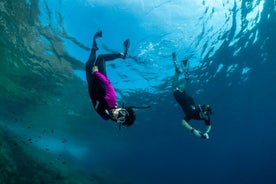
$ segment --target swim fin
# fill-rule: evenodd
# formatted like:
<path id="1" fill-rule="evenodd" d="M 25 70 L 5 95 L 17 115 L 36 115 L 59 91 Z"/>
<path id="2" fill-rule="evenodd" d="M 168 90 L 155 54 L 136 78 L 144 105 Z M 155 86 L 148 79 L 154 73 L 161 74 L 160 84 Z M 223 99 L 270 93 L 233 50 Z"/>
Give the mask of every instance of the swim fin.
<path id="1" fill-rule="evenodd" d="M 172 52 L 172 60 L 175 61 L 176 61 L 176 53 L 174 52 Z"/>
<path id="2" fill-rule="evenodd" d="M 183 67 L 187 67 L 188 61 L 188 59 L 183 59 L 185 60 L 182 60 L 183 65 L 185 66 Z"/>
<path id="3" fill-rule="evenodd" d="M 94 34 L 94 39 L 99 38 L 103 37 L 102 36 L 102 31 L 100 30 Z"/>
<path id="4" fill-rule="evenodd" d="M 123 42 L 124 48 L 123 57 L 121 58 L 125 59 L 128 52 L 128 50 L 130 46 L 130 41 L 131 40 L 127 39 Z"/>
<path id="5" fill-rule="evenodd" d="M 93 44 L 92 48 L 96 50 L 98 50 L 98 45 L 97 47 L 96 39 L 102 37 L 102 31 L 101 30 L 97 32 L 94 34 L 93 40 Z"/>

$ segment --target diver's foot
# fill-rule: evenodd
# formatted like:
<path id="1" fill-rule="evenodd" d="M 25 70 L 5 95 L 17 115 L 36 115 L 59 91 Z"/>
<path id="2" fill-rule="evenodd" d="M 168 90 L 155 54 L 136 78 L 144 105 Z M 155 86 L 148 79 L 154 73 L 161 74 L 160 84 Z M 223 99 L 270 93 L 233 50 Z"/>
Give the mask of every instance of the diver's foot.
<path id="1" fill-rule="evenodd" d="M 100 30 L 94 34 L 94 39 L 101 38 L 102 36 L 102 30 Z"/>
<path id="2" fill-rule="evenodd" d="M 123 42 L 124 48 L 124 52 L 122 54 L 122 58 L 125 59 L 128 52 L 128 50 L 130 46 L 130 41 L 131 40 L 127 39 Z"/>

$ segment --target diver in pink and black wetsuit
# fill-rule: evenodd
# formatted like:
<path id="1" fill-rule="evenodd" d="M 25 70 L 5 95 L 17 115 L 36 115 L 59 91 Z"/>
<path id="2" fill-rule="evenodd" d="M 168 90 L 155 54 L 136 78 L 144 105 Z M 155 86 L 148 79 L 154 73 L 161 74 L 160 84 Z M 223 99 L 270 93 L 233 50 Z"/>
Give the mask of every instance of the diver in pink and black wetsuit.
<path id="1" fill-rule="evenodd" d="M 119 58 L 124 59 L 126 58 L 127 52 L 130 44 L 128 39 L 124 41 L 124 53 L 108 54 L 99 55 L 96 59 L 96 52 L 98 49 L 96 41 L 97 38 L 102 37 L 102 31 L 98 31 L 94 36 L 93 43 L 90 55 L 88 60 L 86 64 L 86 77 L 88 85 L 88 89 L 91 100 L 94 107 L 97 113 L 105 120 L 111 119 L 119 124 L 119 128 L 122 124 L 123 125 L 129 126 L 133 124 L 136 118 L 133 109 L 130 107 L 117 107 L 116 94 L 114 89 L 106 75 L 106 69 L 105 62 L 114 60 Z"/>

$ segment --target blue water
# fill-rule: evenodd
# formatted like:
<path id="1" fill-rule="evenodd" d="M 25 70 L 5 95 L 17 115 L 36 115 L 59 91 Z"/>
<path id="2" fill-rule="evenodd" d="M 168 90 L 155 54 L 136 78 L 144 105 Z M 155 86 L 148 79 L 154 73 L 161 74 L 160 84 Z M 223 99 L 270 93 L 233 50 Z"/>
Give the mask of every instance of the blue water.
<path id="1" fill-rule="evenodd" d="M 70 155 L 70 160 L 64 157 L 65 161 L 72 162 L 94 178 L 109 178 L 108 183 L 221 183 L 231 184 L 276 183 L 276 177 L 274 173 L 276 168 L 275 125 L 276 89 L 275 85 L 276 25 L 276 0 L 213 0 L 137 1 L 69 0 L 63 1 L 49 0 L 39 1 L 33 0 L 20 3 L 2 0 L 0 4 L 1 14 L 1 74 L 1 125 L 11 133 L 26 140 L 30 138 L 34 140 L 30 145 L 56 155 Z M 137 120 L 134 126 L 120 130 L 110 121 L 104 121 L 94 112 L 88 96 L 84 70 L 84 64 L 88 58 L 93 34 L 99 30 L 103 30 L 103 38 L 99 39 L 99 54 L 111 51 L 122 51 L 122 42 L 128 37 L 131 42 L 128 59 L 108 63 L 107 70 L 108 76 L 116 90 L 118 102 L 128 105 L 152 105 L 150 109 L 136 111 Z M 211 103 L 214 113 L 211 118 L 212 128 L 209 140 L 201 140 L 194 136 L 181 125 L 181 119 L 185 116 L 172 96 L 171 86 L 174 70 L 170 55 L 175 50 L 178 60 L 189 58 L 191 79 L 187 90 L 194 98 L 197 103 Z M 202 128 L 202 122 L 191 121 L 193 125 Z"/>

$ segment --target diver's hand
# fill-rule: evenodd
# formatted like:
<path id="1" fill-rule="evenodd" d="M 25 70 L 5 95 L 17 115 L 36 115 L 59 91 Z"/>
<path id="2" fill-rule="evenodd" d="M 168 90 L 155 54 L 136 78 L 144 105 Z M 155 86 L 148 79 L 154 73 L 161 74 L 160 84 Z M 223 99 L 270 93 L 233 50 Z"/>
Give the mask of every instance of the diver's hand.
<path id="1" fill-rule="evenodd" d="M 209 139 L 209 137 L 208 133 L 203 133 L 200 131 L 193 128 L 191 131 L 194 135 L 200 138 L 205 139 Z"/>
<path id="2" fill-rule="evenodd" d="M 97 66 L 93 66 L 92 71 L 92 73 L 94 73 L 98 71 L 98 67 Z"/>
<path id="3" fill-rule="evenodd" d="M 199 130 L 193 129 L 191 131 L 195 136 L 200 137 L 201 137 L 202 134 Z"/>
<path id="4" fill-rule="evenodd" d="M 201 138 L 204 139 L 209 139 L 209 137 L 208 133 L 207 133 L 202 134 L 201 132 Z"/>

